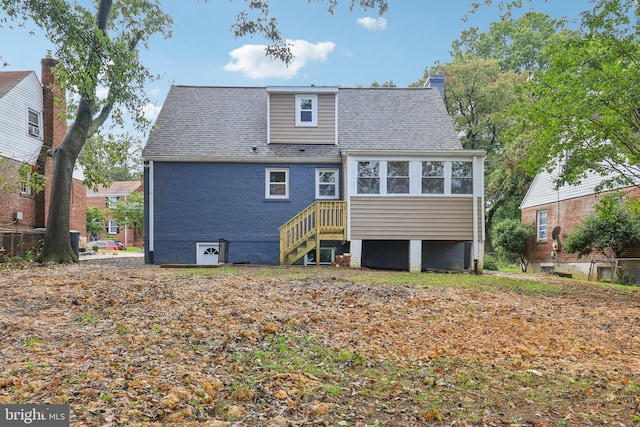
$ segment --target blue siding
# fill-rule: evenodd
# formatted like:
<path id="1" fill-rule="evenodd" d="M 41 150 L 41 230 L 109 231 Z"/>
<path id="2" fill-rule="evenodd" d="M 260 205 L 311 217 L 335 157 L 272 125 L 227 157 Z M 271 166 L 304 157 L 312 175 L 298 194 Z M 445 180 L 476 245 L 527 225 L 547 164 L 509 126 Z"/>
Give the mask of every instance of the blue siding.
<path id="1" fill-rule="evenodd" d="M 220 237 L 229 241 L 229 262 L 247 261 L 253 264 L 279 264 L 279 227 L 315 200 L 315 168 L 337 167 L 341 165 L 311 164 L 290 164 L 190 163 L 172 163 L 154 162 L 155 219 L 153 264 L 196 264 L 196 242 L 216 243 Z M 270 167 L 289 167 L 289 200 L 265 200 L 265 169 Z M 145 228 L 145 240 L 149 234 Z"/>

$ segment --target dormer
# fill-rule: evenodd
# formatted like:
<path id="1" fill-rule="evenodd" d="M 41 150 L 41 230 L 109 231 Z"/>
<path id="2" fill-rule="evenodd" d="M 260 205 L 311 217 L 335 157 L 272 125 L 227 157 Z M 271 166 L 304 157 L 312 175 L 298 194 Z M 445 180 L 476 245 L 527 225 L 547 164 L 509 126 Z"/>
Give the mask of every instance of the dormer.
<path id="1" fill-rule="evenodd" d="M 338 87 L 315 87 L 267 87 L 267 139 L 269 144 L 282 144 L 337 145 L 338 125 Z"/>

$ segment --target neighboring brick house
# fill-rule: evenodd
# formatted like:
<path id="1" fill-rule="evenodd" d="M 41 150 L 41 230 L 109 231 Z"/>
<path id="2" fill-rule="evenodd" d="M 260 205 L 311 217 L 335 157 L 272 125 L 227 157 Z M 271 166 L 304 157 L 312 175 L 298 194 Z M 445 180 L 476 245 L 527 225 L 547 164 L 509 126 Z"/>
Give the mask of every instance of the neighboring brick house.
<path id="1" fill-rule="evenodd" d="M 116 240 L 121 242 L 126 246 L 134 246 L 141 247 L 143 244 L 143 238 L 141 230 L 137 232 L 137 228 L 132 226 L 126 227 L 119 226 L 110 213 L 110 208 L 114 207 L 119 201 L 126 201 L 129 196 L 134 193 L 142 193 L 144 188 L 143 179 L 136 181 L 120 181 L 111 183 L 108 187 L 101 185 L 95 190 L 87 189 L 86 195 L 87 201 L 87 205 L 96 207 L 100 209 L 105 213 L 107 221 L 104 231 L 97 236 L 87 236 L 87 240 L 96 240 L 101 239 Z"/>
<path id="2" fill-rule="evenodd" d="M 443 75 L 429 80 L 432 88 L 218 87 L 172 86 L 143 152 L 145 164 L 145 258 L 149 264 L 213 264 L 223 262 L 246 262 L 257 264 L 331 263 L 340 254 L 342 266 L 347 259 L 350 266 L 416 271 L 440 270 L 457 271 L 482 271 L 484 192 L 483 188 L 484 150 L 464 150 L 441 98 Z"/>
<path id="3" fill-rule="evenodd" d="M 534 179 L 520 206 L 522 223 L 534 225 L 535 237 L 528 242 L 527 249 L 529 264 L 527 270 L 535 273 L 544 272 L 552 272 L 570 274 L 575 278 L 610 281 L 617 267 L 625 272 L 621 275 L 625 281 L 636 283 L 640 281 L 640 270 L 636 270 L 638 261 L 632 258 L 640 256 L 640 248 L 631 249 L 625 256 L 633 259 L 627 260 L 614 260 L 612 254 L 609 261 L 604 255 L 595 253 L 590 256 L 577 257 L 564 251 L 562 242 L 572 230 L 588 216 L 594 214 L 597 203 L 611 191 L 597 193 L 596 188 L 605 178 L 591 173 L 578 185 L 565 185 L 555 190 L 553 182 L 554 173 L 541 172 Z M 634 198 L 640 198 L 640 187 L 628 186 L 616 190 Z"/>
<path id="4" fill-rule="evenodd" d="M 0 71 L 0 158 L 0 172 L 3 181 L 0 190 L 0 233 L 26 233 L 46 227 L 49 199 L 51 192 L 49 184 L 52 173 L 52 159 L 47 156 L 47 150 L 57 146 L 63 141 L 67 129 L 64 117 L 64 102 L 56 102 L 56 98 L 64 99 L 55 87 L 52 70 L 56 63 L 49 55 L 41 60 L 42 85 L 33 71 Z M 74 170 L 71 199 L 70 228 L 85 234 L 86 224 L 86 190 L 83 183 L 84 176 L 80 170 Z M 37 193 L 24 181 L 18 171 L 21 166 L 28 166 L 33 171 L 44 175 L 48 179 L 44 190 Z"/>

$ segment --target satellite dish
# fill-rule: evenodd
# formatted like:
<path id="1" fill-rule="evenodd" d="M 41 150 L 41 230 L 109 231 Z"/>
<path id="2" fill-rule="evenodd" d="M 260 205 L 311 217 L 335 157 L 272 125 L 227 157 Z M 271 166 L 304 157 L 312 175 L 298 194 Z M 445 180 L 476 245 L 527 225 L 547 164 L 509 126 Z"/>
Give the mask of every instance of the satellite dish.
<path id="1" fill-rule="evenodd" d="M 557 240 L 559 236 L 561 231 L 561 227 L 559 226 L 557 226 L 553 229 L 552 234 L 552 238 L 553 240 Z"/>

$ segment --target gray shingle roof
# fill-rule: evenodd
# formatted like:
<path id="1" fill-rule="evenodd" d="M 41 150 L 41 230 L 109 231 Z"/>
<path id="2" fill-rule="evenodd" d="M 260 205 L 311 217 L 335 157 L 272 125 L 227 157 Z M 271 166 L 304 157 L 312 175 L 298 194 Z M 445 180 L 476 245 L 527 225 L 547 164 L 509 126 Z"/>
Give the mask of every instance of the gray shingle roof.
<path id="1" fill-rule="evenodd" d="M 0 98 L 1 98 L 12 89 L 21 81 L 34 71 L 2 71 L 0 74 Z"/>
<path id="2" fill-rule="evenodd" d="M 293 161 L 300 161 L 320 158 L 334 162 L 339 159 L 341 150 L 371 151 L 390 150 L 395 152 L 410 151 L 462 150 L 462 146 L 444 106 L 438 90 L 434 88 L 338 88 L 338 146 L 305 146 L 305 151 L 301 151 L 298 145 L 267 144 L 267 92 L 265 87 L 214 87 L 172 86 L 168 94 L 143 153 L 145 159 L 155 160 L 228 161 L 273 161 L 287 159 Z"/>

